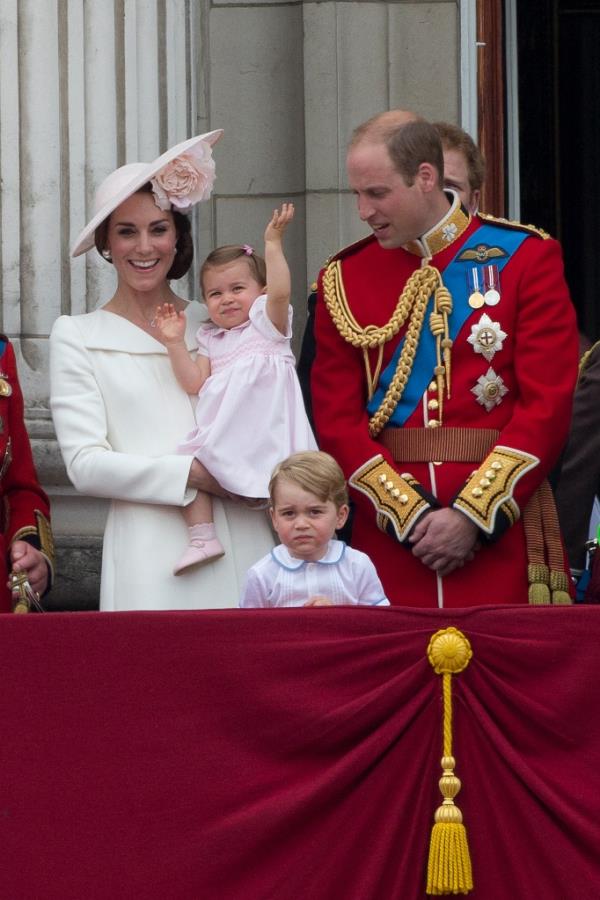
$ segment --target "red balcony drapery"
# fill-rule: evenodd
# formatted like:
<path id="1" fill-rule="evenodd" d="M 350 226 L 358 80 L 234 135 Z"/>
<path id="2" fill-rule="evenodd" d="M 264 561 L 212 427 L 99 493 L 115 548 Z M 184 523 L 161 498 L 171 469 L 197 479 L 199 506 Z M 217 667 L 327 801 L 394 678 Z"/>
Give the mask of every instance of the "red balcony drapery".
<path id="1" fill-rule="evenodd" d="M 442 708 L 441 682 L 425 656 L 429 639 L 438 629 L 453 625 L 468 636 L 474 655 L 467 669 L 453 680 L 454 755 L 462 789 L 457 798 L 468 833 L 476 900 L 585 900 L 600 897 L 600 689 L 599 685 L 600 609 L 587 607 L 543 608 L 512 606 L 446 611 L 367 608 L 0 616 L 3 732 L 0 771 L 0 896 L 15 900 L 197 900 L 338 900 L 414 900 L 425 897 L 427 854 L 434 812 L 441 802 Z"/>

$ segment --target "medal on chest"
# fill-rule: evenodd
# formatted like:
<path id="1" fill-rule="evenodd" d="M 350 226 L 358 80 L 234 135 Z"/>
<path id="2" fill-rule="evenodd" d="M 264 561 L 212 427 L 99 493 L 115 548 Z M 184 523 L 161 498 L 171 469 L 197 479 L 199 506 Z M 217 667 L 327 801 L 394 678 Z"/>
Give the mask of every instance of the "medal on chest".
<path id="1" fill-rule="evenodd" d="M 478 309 L 484 306 L 497 306 L 501 299 L 500 286 L 500 276 L 498 264 L 488 264 L 482 267 L 471 267 L 466 274 L 467 279 L 468 299 L 469 306 L 474 309 Z"/>
<path id="2" fill-rule="evenodd" d="M 505 385 L 502 377 L 495 372 L 490 366 L 486 373 L 478 378 L 476 385 L 470 391 L 475 395 L 477 402 L 483 406 L 487 412 L 490 412 L 493 408 L 501 403 L 504 396 L 508 393 L 508 389 Z"/>
<path id="3" fill-rule="evenodd" d="M 482 355 L 488 362 L 492 359 L 496 352 L 502 349 L 504 341 L 508 335 L 501 328 L 499 322 L 495 322 L 484 312 L 479 321 L 475 324 L 471 326 L 471 335 L 466 339 L 472 346 L 475 352 Z"/>

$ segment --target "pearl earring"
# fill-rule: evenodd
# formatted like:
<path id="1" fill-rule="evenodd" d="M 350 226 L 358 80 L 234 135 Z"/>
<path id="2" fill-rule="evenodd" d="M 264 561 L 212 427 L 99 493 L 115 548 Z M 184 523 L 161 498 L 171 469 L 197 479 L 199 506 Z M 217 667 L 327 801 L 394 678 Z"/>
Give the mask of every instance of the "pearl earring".
<path id="1" fill-rule="evenodd" d="M 102 255 L 104 259 L 110 262 L 112 260 L 110 252 L 108 249 L 104 249 L 103 251 L 102 249 Z"/>

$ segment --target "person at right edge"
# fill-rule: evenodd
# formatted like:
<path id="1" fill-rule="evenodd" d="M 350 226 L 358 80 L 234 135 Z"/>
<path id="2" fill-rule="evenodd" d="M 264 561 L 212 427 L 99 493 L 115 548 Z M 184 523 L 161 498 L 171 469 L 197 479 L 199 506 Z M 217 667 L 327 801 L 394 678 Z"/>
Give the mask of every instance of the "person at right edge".
<path id="1" fill-rule="evenodd" d="M 600 342 L 596 342 L 581 359 L 578 382 L 575 391 L 570 435 L 562 460 L 560 475 L 556 489 L 556 502 L 573 578 L 577 583 L 577 597 L 588 602 L 600 602 L 600 556 L 596 559 L 598 551 L 594 552 L 590 565 L 586 566 L 588 538 L 595 539 L 594 529 L 590 532 L 590 521 L 595 501 L 600 489 Z M 588 585 L 588 579 L 593 571 L 593 580 Z"/>
<path id="2" fill-rule="evenodd" d="M 577 368 L 578 344 L 575 315 L 564 278 L 560 245 L 538 229 L 482 215 L 470 215 L 454 192 L 443 189 L 443 150 L 435 128 L 411 112 L 395 110 L 373 117 L 354 131 L 347 155 L 348 180 L 357 200 L 359 215 L 373 233 L 334 255 L 319 274 L 315 324 L 316 355 L 311 380 L 313 415 L 320 447 L 334 456 L 343 468 L 356 504 L 351 544 L 371 556 L 392 605 L 455 607 L 503 603 L 571 603 L 571 585 L 551 491 L 546 479 L 566 440 Z"/>

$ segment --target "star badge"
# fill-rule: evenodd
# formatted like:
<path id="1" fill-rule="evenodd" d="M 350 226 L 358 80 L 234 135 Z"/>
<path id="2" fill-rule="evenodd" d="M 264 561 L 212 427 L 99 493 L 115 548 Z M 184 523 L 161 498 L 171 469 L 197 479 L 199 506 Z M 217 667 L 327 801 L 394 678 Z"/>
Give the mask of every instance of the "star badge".
<path id="1" fill-rule="evenodd" d="M 485 375 L 479 377 L 475 386 L 470 391 L 475 395 L 477 402 L 484 406 L 487 412 L 491 410 L 502 402 L 502 398 L 508 393 L 508 391 L 501 376 L 497 375 L 494 370 L 490 367 Z"/>
<path id="2" fill-rule="evenodd" d="M 478 323 L 471 326 L 471 334 L 466 340 L 472 345 L 475 352 L 481 354 L 489 362 L 497 351 L 501 350 L 507 335 L 501 328 L 499 322 L 494 322 L 485 312 L 481 317 Z"/>

